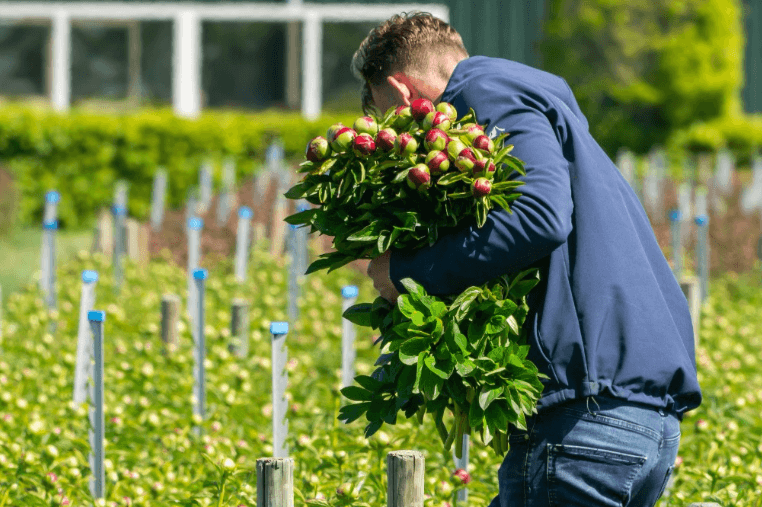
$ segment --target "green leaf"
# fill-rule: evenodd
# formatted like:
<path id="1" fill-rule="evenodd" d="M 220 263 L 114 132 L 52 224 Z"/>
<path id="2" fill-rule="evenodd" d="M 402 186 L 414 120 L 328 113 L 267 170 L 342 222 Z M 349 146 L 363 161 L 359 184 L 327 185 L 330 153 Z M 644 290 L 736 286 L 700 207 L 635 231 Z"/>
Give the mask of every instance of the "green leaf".
<path id="1" fill-rule="evenodd" d="M 429 370 L 424 368 L 423 373 L 422 371 L 420 386 L 423 393 L 427 400 L 434 400 L 438 398 L 441 393 L 442 387 L 444 384 L 444 379 L 439 377 Z"/>
<path id="2" fill-rule="evenodd" d="M 369 376 L 365 375 L 357 375 L 354 379 L 358 384 L 369 391 L 374 392 L 379 390 L 384 384 L 381 382 Z"/>
<path id="3" fill-rule="evenodd" d="M 450 310 L 457 310 L 454 318 L 458 321 L 462 321 L 466 316 L 471 305 L 482 292 L 482 290 L 478 287 L 469 287 L 460 294 L 450 306 Z"/>
<path id="4" fill-rule="evenodd" d="M 466 377 L 471 376 L 474 372 L 478 371 L 476 365 L 471 359 L 465 358 L 462 362 L 458 362 L 455 367 L 456 370 L 461 377 Z"/>
<path id="5" fill-rule="evenodd" d="M 436 183 L 437 186 L 448 186 L 459 181 L 463 181 L 470 178 L 467 173 L 457 172 L 448 172 L 439 178 Z"/>
<path id="6" fill-rule="evenodd" d="M 348 399 L 355 401 L 370 401 L 374 398 L 373 393 L 361 387 L 357 386 L 347 386 L 340 390 L 341 394 L 345 396 Z"/>
<path id="7" fill-rule="evenodd" d="M 400 357 L 403 353 L 407 356 L 413 356 L 417 358 L 418 354 L 422 352 L 427 351 L 429 347 L 430 339 L 423 337 L 415 337 L 408 340 L 404 342 L 400 348 Z M 404 363 L 407 364 L 413 364 L 411 363 Z"/>
<path id="8" fill-rule="evenodd" d="M 359 231 L 347 237 L 347 241 L 368 242 L 376 242 L 380 234 L 383 230 L 383 225 L 380 221 L 371 222 L 371 223 Z"/>
<path id="9" fill-rule="evenodd" d="M 482 410 L 486 410 L 494 400 L 501 396 L 503 392 L 503 388 L 501 387 L 490 388 L 484 387 L 480 393 L 478 399 L 478 403 Z"/>
<path id="10" fill-rule="evenodd" d="M 405 288 L 410 295 L 416 296 L 420 299 L 426 296 L 426 293 L 422 286 L 410 278 L 405 278 L 400 280 L 400 282 Z"/>
<path id="11" fill-rule="evenodd" d="M 287 199 L 301 199 L 314 187 L 314 183 L 309 182 L 305 181 L 297 184 L 289 189 L 284 195 Z"/>
<path id="12" fill-rule="evenodd" d="M 495 334 L 499 333 L 506 328 L 507 322 L 505 317 L 501 315 L 493 315 L 487 322 L 485 329 L 486 334 Z"/>
<path id="13" fill-rule="evenodd" d="M 348 308 L 342 315 L 344 318 L 357 325 L 365 327 L 371 327 L 371 313 L 374 305 L 370 303 L 359 303 Z"/>
<path id="14" fill-rule="evenodd" d="M 449 378 L 449 374 L 445 371 L 442 370 L 437 367 L 435 357 L 433 356 L 429 356 L 425 358 L 424 363 L 428 370 L 437 376 L 445 380 Z"/>
<path id="15" fill-rule="evenodd" d="M 525 184 L 525 182 L 520 180 L 506 180 L 508 181 L 503 181 L 492 184 L 491 188 L 493 192 L 502 191 L 519 187 Z"/>
<path id="16" fill-rule="evenodd" d="M 362 402 L 364 403 L 350 404 L 342 406 L 339 411 L 338 419 L 348 424 L 362 416 L 372 406 L 372 402 Z"/>
<path id="17" fill-rule="evenodd" d="M 364 437 L 367 439 L 369 438 L 379 430 L 383 424 L 383 420 L 379 419 L 368 424 L 365 429 Z"/>
<path id="18" fill-rule="evenodd" d="M 392 181 L 393 184 L 401 183 L 406 177 L 411 168 L 412 167 L 409 167 L 400 171 L 399 171 Z"/>
<path id="19" fill-rule="evenodd" d="M 468 415 L 470 428 L 477 428 L 483 424 L 484 414 L 483 410 L 478 403 L 471 402 Z"/>
<path id="20" fill-rule="evenodd" d="M 293 225 L 297 225 L 310 224 L 313 218 L 319 210 L 317 209 L 309 209 L 287 216 L 284 221 L 289 224 Z"/>

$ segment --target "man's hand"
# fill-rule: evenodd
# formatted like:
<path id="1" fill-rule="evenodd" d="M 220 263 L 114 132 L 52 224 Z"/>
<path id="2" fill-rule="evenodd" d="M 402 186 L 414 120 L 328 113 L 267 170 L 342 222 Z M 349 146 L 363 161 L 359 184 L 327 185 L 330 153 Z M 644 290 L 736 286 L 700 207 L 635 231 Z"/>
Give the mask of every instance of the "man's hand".
<path id="1" fill-rule="evenodd" d="M 390 261 L 391 251 L 387 250 L 386 252 L 370 261 L 367 270 L 367 274 L 373 281 L 374 288 L 379 292 L 380 296 L 384 298 L 395 305 L 399 293 L 390 278 Z"/>

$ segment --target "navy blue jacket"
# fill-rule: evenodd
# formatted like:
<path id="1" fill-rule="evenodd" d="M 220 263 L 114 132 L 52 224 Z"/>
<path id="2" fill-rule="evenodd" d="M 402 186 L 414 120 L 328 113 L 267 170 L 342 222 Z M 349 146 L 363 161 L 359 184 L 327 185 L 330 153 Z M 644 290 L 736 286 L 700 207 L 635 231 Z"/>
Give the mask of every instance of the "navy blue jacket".
<path id="1" fill-rule="evenodd" d="M 409 277 L 422 284 L 429 293 L 440 295 L 459 293 L 470 285 L 480 285 L 498 276 L 537 266 L 543 280 L 529 295 L 530 312 L 525 323 L 531 345 L 529 357 L 550 380 L 545 382 L 538 410 L 569 400 L 598 394 L 676 411 L 679 416 L 702 403 L 697 379 L 692 325 L 688 304 L 656 240 L 647 215 L 634 192 L 614 164 L 589 133 L 588 125 L 565 79 L 510 60 L 474 56 L 459 62 L 440 100 L 452 103 L 462 117 L 471 107 L 491 138 L 503 131 L 511 133 L 504 143 L 515 145 L 512 154 L 526 163 L 525 184 L 518 189 L 522 195 L 512 205 L 513 215 L 501 209 L 490 211 L 482 229 L 471 222 L 446 233 L 432 246 L 413 251 L 392 250 L 389 275 L 400 292 L 405 292 L 398 280 Z"/>

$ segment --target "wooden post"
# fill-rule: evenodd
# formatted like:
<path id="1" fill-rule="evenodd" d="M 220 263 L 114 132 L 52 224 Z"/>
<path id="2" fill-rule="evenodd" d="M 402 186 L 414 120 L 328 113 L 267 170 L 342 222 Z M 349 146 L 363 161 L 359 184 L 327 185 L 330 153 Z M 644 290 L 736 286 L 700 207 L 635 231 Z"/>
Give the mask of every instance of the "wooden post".
<path id="1" fill-rule="evenodd" d="M 387 456 L 387 476 L 388 480 L 387 507 L 423 507 L 424 493 L 424 457 L 419 451 L 402 450 L 389 452 Z"/>
<path id="2" fill-rule="evenodd" d="M 270 229 L 271 233 L 270 244 L 270 254 L 277 259 L 281 259 L 284 252 L 286 228 L 287 225 L 284 220 L 287 215 L 287 206 L 284 198 L 281 191 L 276 198 L 276 203 L 273 209 Z"/>
<path id="3" fill-rule="evenodd" d="M 146 267 L 150 260 L 150 225 L 147 223 L 140 223 L 138 229 L 138 262 L 141 266 Z"/>
<path id="4" fill-rule="evenodd" d="M 126 218 L 127 249 L 127 255 L 130 260 L 137 261 L 139 254 L 139 240 L 138 236 L 139 228 L 139 223 L 133 218 Z"/>
<path id="5" fill-rule="evenodd" d="M 95 248 L 94 250 L 102 253 L 109 257 L 112 255 L 114 242 L 113 233 L 113 218 L 112 214 L 108 208 L 102 208 L 97 219 L 97 236 Z"/>
<path id="6" fill-rule="evenodd" d="M 699 341 L 699 333 L 701 301 L 699 282 L 698 278 L 694 276 L 686 276 L 681 279 L 680 286 L 688 302 L 694 331 L 694 346 L 697 350 Z"/>
<path id="7" fill-rule="evenodd" d="M 178 341 L 178 332 L 177 328 L 179 316 L 180 298 L 174 294 L 166 294 L 162 296 L 161 311 L 161 334 L 165 349 L 165 351 L 175 351 Z"/>
<path id="8" fill-rule="evenodd" d="M 261 458 L 256 461 L 257 479 L 257 507 L 294 507 L 293 478 L 294 462 L 293 458 Z"/>
<path id="9" fill-rule="evenodd" d="M 249 311 L 250 303 L 245 300 L 236 298 L 232 300 L 231 317 L 231 343 L 229 348 L 232 353 L 238 357 L 246 357 L 248 354 L 248 341 L 250 325 L 249 324 Z"/>

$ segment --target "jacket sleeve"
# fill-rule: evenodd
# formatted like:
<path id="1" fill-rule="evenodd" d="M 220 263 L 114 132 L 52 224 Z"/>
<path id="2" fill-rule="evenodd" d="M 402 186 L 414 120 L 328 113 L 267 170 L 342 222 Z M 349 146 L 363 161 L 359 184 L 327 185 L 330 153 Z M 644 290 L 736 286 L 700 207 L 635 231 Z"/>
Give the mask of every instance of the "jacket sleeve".
<path id="1" fill-rule="evenodd" d="M 409 277 L 421 284 L 429 293 L 439 295 L 456 294 L 473 285 L 480 285 L 499 276 L 524 269 L 550 253 L 565 242 L 571 231 L 573 207 L 568 166 L 560 141 L 564 136 L 565 126 L 555 126 L 551 121 L 560 122 L 563 118 L 543 96 L 517 89 L 508 78 L 497 75 L 472 80 L 453 101 L 459 111 L 473 108 L 480 124 L 487 124 L 487 134 L 496 126 L 510 133 L 504 143 L 515 145 L 512 154 L 524 162 L 526 175 L 516 177 L 526 183 L 517 189 L 522 195 L 511 205 L 512 215 L 498 207 L 489 212 L 484 226 L 479 228 L 474 224 L 456 229 L 440 238 L 434 245 L 415 250 L 393 250 L 390 261 L 390 278 L 400 292 L 405 293 L 399 280 Z"/>

